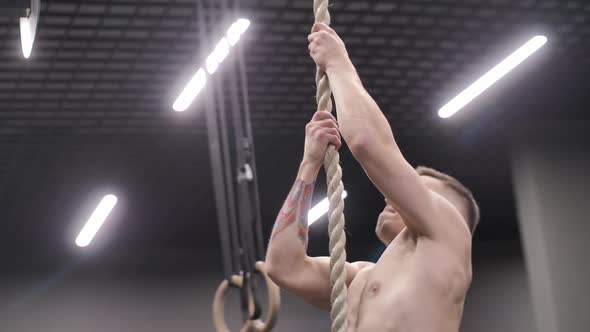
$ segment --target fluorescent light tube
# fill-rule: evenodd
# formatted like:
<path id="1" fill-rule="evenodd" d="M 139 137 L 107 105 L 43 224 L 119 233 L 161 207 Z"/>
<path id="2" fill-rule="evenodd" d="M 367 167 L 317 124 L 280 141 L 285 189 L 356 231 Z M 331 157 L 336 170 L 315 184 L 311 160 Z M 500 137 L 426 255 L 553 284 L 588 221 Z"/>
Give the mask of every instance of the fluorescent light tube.
<path id="1" fill-rule="evenodd" d="M 327 197 L 311 209 L 308 212 L 308 225 L 312 224 L 328 212 L 329 208 L 329 201 Z M 342 197 L 343 199 L 347 197 L 347 191 L 343 191 Z"/>
<path id="2" fill-rule="evenodd" d="M 30 8 L 27 9 L 27 17 L 21 17 L 19 21 L 20 29 L 21 45 L 23 56 L 27 59 L 30 57 L 34 42 L 39 18 L 41 3 L 40 5 L 40 0 L 30 0 Z"/>
<path id="3" fill-rule="evenodd" d="M 20 32 L 22 51 L 25 58 L 27 59 L 30 57 L 32 49 L 34 38 L 30 19 L 25 17 L 21 17 L 19 23 L 20 21 Z"/>
<path id="4" fill-rule="evenodd" d="M 468 87 L 441 108 L 438 113 L 441 118 L 447 118 L 453 115 L 501 78 L 539 49 L 547 42 L 547 37 L 540 35 L 534 37 L 514 52 Z"/>
<path id="5" fill-rule="evenodd" d="M 250 21 L 242 18 L 233 23 L 228 30 L 226 36 L 228 41 L 231 46 L 234 46 L 239 40 L 241 36 L 248 28 L 250 24 Z"/>
<path id="6" fill-rule="evenodd" d="M 241 18 L 232 24 L 228 30 L 226 36 L 221 39 L 216 45 L 214 49 L 206 59 L 204 69 L 200 68 L 175 101 L 173 105 L 173 110 L 179 112 L 185 111 L 195 99 L 198 94 L 204 87 L 207 80 L 206 73 L 210 75 L 216 72 L 219 66 L 229 54 L 230 48 L 238 42 L 241 36 L 248 28 L 250 24 L 249 20 Z"/>
<path id="7" fill-rule="evenodd" d="M 206 69 L 209 74 L 213 74 L 217 69 L 219 65 L 226 58 L 229 53 L 230 46 L 227 39 L 224 37 L 219 41 L 214 50 L 206 59 Z"/>
<path id="8" fill-rule="evenodd" d="M 76 244 L 80 247 L 85 247 L 90 244 L 95 235 L 106 219 L 116 204 L 117 202 L 117 197 L 114 195 L 106 195 L 102 199 L 93 213 L 81 231 L 75 241 Z"/>
<path id="9" fill-rule="evenodd" d="M 185 87 L 174 103 L 173 106 L 174 111 L 179 112 L 185 111 L 190 105 L 204 87 L 207 80 L 206 75 L 204 69 L 200 68 L 193 76 L 189 82 Z"/>

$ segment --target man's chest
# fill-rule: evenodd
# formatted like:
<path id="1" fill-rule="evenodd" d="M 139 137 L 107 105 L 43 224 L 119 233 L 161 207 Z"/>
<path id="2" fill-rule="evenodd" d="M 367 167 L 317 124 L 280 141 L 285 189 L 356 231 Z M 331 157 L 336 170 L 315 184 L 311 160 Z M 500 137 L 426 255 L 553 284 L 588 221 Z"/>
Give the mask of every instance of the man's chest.
<path id="1" fill-rule="evenodd" d="M 450 290 L 456 288 L 453 284 L 453 280 L 457 280 L 456 276 L 449 272 L 457 269 L 449 269 L 449 265 L 442 257 L 438 257 L 439 253 L 421 252 L 422 248 L 399 248 L 398 251 L 386 251 L 377 263 L 358 272 L 348 289 L 348 320 L 350 331 L 370 331 L 376 329 L 382 331 L 398 331 L 402 326 L 404 331 L 414 331 L 409 326 L 424 330 L 423 323 L 419 313 L 430 312 L 432 317 L 446 317 L 443 313 L 448 309 L 452 311 L 448 316 L 456 316 L 453 309 L 457 304 Z"/>
<path id="2" fill-rule="evenodd" d="M 348 291 L 348 296 L 349 326 L 353 328 L 366 325 L 379 324 L 379 326 L 389 325 L 400 321 L 397 319 L 393 319 L 396 314 L 391 308 L 401 308 L 408 305 L 408 297 L 412 287 L 409 286 L 405 280 L 409 271 L 400 271 L 397 273 L 387 273 L 381 269 L 377 266 L 368 267 L 360 271 L 350 285 Z M 388 331 L 392 329 L 383 329 L 383 331 Z"/>

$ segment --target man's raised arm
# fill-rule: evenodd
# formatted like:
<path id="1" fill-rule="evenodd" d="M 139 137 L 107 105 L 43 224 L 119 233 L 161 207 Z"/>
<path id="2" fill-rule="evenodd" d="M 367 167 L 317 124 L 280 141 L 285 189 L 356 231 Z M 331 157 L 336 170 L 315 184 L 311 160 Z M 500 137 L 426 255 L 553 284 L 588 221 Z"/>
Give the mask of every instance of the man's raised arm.
<path id="1" fill-rule="evenodd" d="M 341 144 L 336 122 L 333 116 L 325 112 L 317 112 L 306 128 L 305 152 L 296 180 L 282 208 L 277 217 L 272 233 L 266 257 L 267 271 L 271 279 L 279 286 L 300 297 L 312 305 L 326 310 L 330 309 L 330 300 L 329 257 L 309 257 L 306 252 L 308 237 L 308 222 L 307 217 L 316 178 L 323 161 L 323 158 L 329 143 L 339 148 Z M 366 263 L 360 262 L 346 265 L 349 284 L 356 273 Z"/>
<path id="2" fill-rule="evenodd" d="M 342 136 L 347 143 L 352 153 L 362 166 L 370 179 L 404 218 L 407 227 L 414 233 L 420 235 L 433 235 L 441 227 L 432 222 L 432 216 L 438 211 L 438 201 L 433 193 L 427 188 L 411 165 L 404 158 L 395 140 L 389 123 L 377 104 L 364 88 L 358 75 L 348 55 L 344 44 L 334 30 L 322 23 L 316 23 L 308 39 L 310 54 L 318 66 L 327 73 L 336 103 L 339 124 Z"/>

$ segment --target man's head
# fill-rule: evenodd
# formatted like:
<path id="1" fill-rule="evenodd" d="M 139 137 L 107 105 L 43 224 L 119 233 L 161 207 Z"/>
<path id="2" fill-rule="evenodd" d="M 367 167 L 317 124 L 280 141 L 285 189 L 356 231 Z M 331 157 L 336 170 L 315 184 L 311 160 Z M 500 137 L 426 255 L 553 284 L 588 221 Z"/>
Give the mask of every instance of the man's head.
<path id="1" fill-rule="evenodd" d="M 430 168 L 419 166 L 416 170 L 424 184 L 430 189 L 446 199 L 457 208 L 462 215 L 466 222 L 468 227 L 473 234 L 479 222 L 480 216 L 479 207 L 470 190 L 463 185 L 456 179 L 448 175 Z M 385 201 L 386 205 L 382 213 L 379 215 L 376 230 L 376 235 L 381 241 L 387 245 L 405 228 L 405 224 L 401 216 L 395 210 L 392 204 L 386 199 Z"/>

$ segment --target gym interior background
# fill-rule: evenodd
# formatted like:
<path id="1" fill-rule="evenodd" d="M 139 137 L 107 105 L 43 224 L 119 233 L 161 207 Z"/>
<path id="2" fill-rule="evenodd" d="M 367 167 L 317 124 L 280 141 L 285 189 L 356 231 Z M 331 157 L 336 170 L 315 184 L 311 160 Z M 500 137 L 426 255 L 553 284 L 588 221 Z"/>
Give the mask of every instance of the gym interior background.
<path id="1" fill-rule="evenodd" d="M 200 95 L 185 113 L 173 112 L 172 103 L 190 74 L 204 61 L 195 0 L 87 0 L 42 0 L 35 42 L 29 60 L 21 52 L 18 15 L 4 8 L 0 21 L 0 331 L 57 331 L 212 331 L 211 300 L 223 274 L 203 103 Z M 588 87 L 590 83 L 590 3 L 583 0 L 471 0 L 409 1 L 332 0 L 332 25 L 343 38 L 364 83 L 389 119 L 401 149 L 411 164 L 431 166 L 454 175 L 472 189 L 482 208 L 482 221 L 474 238 L 474 280 L 468 296 L 461 331 L 588 331 L 590 322 L 587 314 L 590 270 L 587 263 L 589 229 Z M 314 65 L 307 52 L 307 37 L 313 22 L 312 0 L 239 0 L 239 15 L 252 21 L 242 39 L 254 136 L 264 238 L 268 239 L 274 219 L 293 181 L 303 150 L 304 126 L 315 110 Z M 342 148 L 341 159 L 347 195 L 345 212 L 350 260 L 375 260 L 383 249 L 374 234 L 375 222 L 384 202 L 346 148 Z M 547 35 L 548 44 L 451 119 L 440 119 L 436 112 L 446 101 L 536 33 Z M 284 292 L 276 331 L 328 331 L 329 317 Z M 81 249 L 73 243 L 76 235 L 101 196 L 109 191 L 118 194 L 118 204 L 90 246 Z M 309 255 L 327 255 L 326 217 L 311 227 Z M 240 317 L 237 293 L 228 300 L 227 313 L 232 329 L 238 330 Z M 201 1 L 208 20 L 213 23 L 221 14 L 218 1 Z M 314 203 L 327 195 L 321 179 L 314 194 Z"/>

